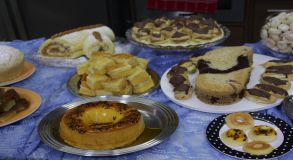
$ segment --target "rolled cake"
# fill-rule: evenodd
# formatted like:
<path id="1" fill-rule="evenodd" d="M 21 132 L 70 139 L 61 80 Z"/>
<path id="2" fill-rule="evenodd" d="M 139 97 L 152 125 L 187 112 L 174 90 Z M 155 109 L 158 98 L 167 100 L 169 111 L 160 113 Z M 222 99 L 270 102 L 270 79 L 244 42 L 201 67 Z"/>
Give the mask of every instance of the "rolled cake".
<path id="1" fill-rule="evenodd" d="M 72 58 L 76 58 L 82 55 L 90 56 L 92 51 L 107 51 L 112 52 L 114 47 L 113 43 L 115 36 L 113 32 L 109 27 L 99 24 L 97 25 L 87 26 L 74 29 L 59 33 L 54 35 L 43 43 L 40 47 L 38 52 L 44 56 L 55 57 Z"/>
<path id="2" fill-rule="evenodd" d="M 8 81 L 13 79 L 17 77 L 22 73 L 24 66 L 24 56 L 22 52 L 17 49 L 7 46 L 1 45 L 0 48 L 0 82 Z"/>

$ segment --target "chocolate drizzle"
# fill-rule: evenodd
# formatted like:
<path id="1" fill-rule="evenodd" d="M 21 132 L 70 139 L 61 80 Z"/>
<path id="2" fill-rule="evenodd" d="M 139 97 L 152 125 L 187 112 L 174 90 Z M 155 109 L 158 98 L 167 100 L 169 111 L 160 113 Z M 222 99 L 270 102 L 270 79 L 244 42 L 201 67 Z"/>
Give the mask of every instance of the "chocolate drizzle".
<path id="1" fill-rule="evenodd" d="M 237 59 L 238 64 L 226 70 L 220 70 L 209 67 L 209 65 L 207 65 L 211 62 L 201 59 L 198 61 L 197 66 L 198 69 L 200 74 L 209 73 L 221 74 L 226 73 L 230 73 L 230 72 L 242 69 L 249 67 L 249 61 L 247 56 L 239 56 Z"/>
<path id="2" fill-rule="evenodd" d="M 171 77 L 169 82 L 175 87 L 175 88 L 181 84 L 185 83 L 183 82 L 186 81 L 186 78 L 181 75 L 175 75 Z"/>
<path id="3" fill-rule="evenodd" d="M 286 63 L 293 62 L 293 60 L 271 60 L 267 62 L 281 63 Z"/>
<path id="4" fill-rule="evenodd" d="M 187 34 L 179 32 L 175 32 L 172 36 L 172 38 L 178 38 L 182 37 L 187 36 Z"/>
<path id="5" fill-rule="evenodd" d="M 181 84 L 177 86 L 174 88 L 174 91 L 184 91 L 186 95 L 187 93 L 188 95 L 189 89 L 192 87 L 190 85 L 186 84 Z"/>
<path id="6" fill-rule="evenodd" d="M 268 99 L 270 99 L 271 95 L 267 92 L 259 89 L 253 89 L 255 88 L 251 89 L 247 89 L 247 92 L 252 95 L 265 98 Z"/>
<path id="7" fill-rule="evenodd" d="M 287 96 L 288 94 L 288 92 L 284 89 L 274 86 L 265 84 L 257 84 L 256 87 L 260 89 L 264 90 L 268 92 L 273 92 L 275 94 L 283 95 Z"/>
<path id="8" fill-rule="evenodd" d="M 263 80 L 269 83 L 277 86 L 281 85 L 285 85 L 289 82 L 288 81 L 279 79 L 274 77 L 263 77 Z"/>

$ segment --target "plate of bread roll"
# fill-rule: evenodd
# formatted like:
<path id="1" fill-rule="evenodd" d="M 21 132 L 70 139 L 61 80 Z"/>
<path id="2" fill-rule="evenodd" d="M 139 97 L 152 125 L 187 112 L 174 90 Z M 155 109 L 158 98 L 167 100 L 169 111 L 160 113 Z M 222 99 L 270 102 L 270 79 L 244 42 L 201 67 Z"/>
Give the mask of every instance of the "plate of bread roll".
<path id="1" fill-rule="evenodd" d="M 244 46 L 237 46 L 233 47 L 225 47 L 219 48 L 209 51 L 202 55 L 195 55 L 186 60 L 181 62 L 167 70 L 162 76 L 160 85 L 164 94 L 172 101 L 184 107 L 199 111 L 215 113 L 227 113 L 241 111 L 257 111 L 267 109 L 279 105 L 286 96 L 293 93 L 293 89 L 291 89 L 291 82 L 293 74 L 293 61 L 288 61 L 278 60 L 272 57 L 253 53 L 251 48 Z"/>
<path id="2" fill-rule="evenodd" d="M 145 95 L 154 90 L 158 87 L 159 83 L 159 77 L 156 72 L 147 67 L 148 63 L 148 60 L 128 54 L 129 53 L 114 54 L 102 52 L 94 52 L 89 60 L 81 64 L 77 65 L 77 72 L 69 79 L 68 83 L 68 87 L 73 94 L 78 96 L 89 97 L 101 96 L 110 95 Z"/>
<path id="3" fill-rule="evenodd" d="M 293 128 L 283 120 L 267 114 L 259 113 L 233 112 L 235 113 L 226 114 L 219 117 L 213 120 L 208 126 L 206 130 L 206 135 L 209 142 L 212 147 L 221 152 L 225 154 L 236 158 L 247 159 L 266 159 L 275 158 L 283 155 L 287 153 L 293 149 Z"/>

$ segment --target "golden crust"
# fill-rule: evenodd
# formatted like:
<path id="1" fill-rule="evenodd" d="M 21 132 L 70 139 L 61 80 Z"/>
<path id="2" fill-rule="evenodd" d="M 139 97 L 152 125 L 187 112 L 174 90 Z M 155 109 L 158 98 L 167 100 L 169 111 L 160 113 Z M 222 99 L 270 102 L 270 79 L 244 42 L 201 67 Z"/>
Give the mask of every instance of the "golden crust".
<path id="1" fill-rule="evenodd" d="M 99 149 L 97 150 L 111 149 L 124 146 L 132 142 L 143 132 L 144 128 L 144 122 L 140 112 L 133 107 L 125 104 L 113 102 L 99 101 L 101 102 L 95 102 L 83 104 L 68 111 L 64 114 L 61 120 L 60 125 L 60 135 L 64 140 L 66 142 L 76 147 L 86 149 Z"/>
<path id="2" fill-rule="evenodd" d="M 52 39 L 63 36 L 64 35 L 75 32 L 83 30 L 90 29 L 98 27 L 101 27 L 105 25 L 101 24 L 94 24 L 96 25 L 92 25 L 80 27 L 72 29 L 62 32 L 56 34 L 50 37 Z"/>

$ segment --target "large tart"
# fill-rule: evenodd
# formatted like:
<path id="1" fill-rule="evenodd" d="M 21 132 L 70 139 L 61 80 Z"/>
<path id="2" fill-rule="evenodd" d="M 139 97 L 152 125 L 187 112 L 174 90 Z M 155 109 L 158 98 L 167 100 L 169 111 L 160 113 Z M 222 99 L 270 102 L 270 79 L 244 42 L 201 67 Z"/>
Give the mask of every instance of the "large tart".
<path id="1" fill-rule="evenodd" d="M 83 104 L 67 111 L 63 116 L 60 123 L 60 135 L 63 140 L 67 143 L 75 147 L 84 149 L 88 149 L 103 150 L 112 149 L 125 146 L 136 140 L 141 134 L 144 130 L 145 127 L 143 118 L 139 111 L 133 107 L 122 103 L 100 101 L 98 102 L 94 102 Z"/>
<path id="2" fill-rule="evenodd" d="M 192 16 L 187 18 L 181 17 L 174 17 L 172 18 L 162 17 L 154 19 L 148 19 L 144 21 L 135 23 L 131 30 L 131 37 L 136 41 L 145 44 L 158 47 L 183 47 L 209 43 L 214 42 L 224 37 L 224 32 L 221 26 L 214 20 L 209 18 L 209 19 L 199 16 Z"/>

